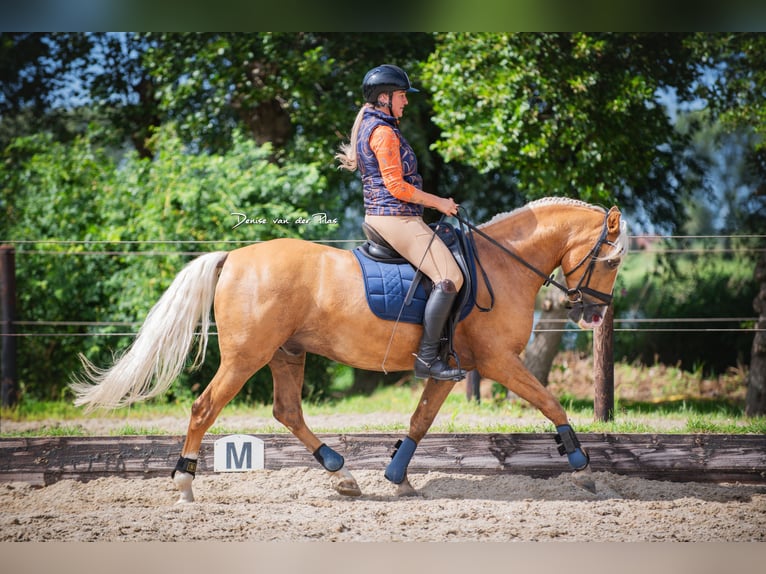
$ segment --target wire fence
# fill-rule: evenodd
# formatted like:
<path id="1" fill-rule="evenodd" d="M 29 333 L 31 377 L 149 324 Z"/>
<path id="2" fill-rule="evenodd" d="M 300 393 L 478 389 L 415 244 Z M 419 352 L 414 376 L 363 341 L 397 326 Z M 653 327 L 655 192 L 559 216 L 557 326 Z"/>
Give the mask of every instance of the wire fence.
<path id="1" fill-rule="evenodd" d="M 11 245 L 16 247 L 18 252 L 27 255 L 120 256 L 167 256 L 178 255 L 195 256 L 210 252 L 198 249 L 186 251 L 170 250 L 88 249 L 70 249 L 73 247 L 113 246 L 117 245 L 126 247 L 183 245 L 204 246 L 227 248 L 259 243 L 266 241 L 249 239 L 237 240 L 52 240 L 0 240 L 0 245 Z M 750 234 L 738 234 L 736 235 L 642 235 L 630 237 L 634 247 L 628 254 L 646 253 L 657 254 L 741 254 L 766 252 L 766 235 Z M 735 242 L 761 241 L 764 245 L 758 246 L 743 245 L 715 247 L 694 245 L 682 245 L 678 247 L 669 247 L 666 242 L 699 242 L 702 241 Z M 349 245 L 363 243 L 366 239 L 348 238 L 350 239 L 312 239 L 314 243 L 333 245 Z M 69 247 L 69 249 L 40 249 L 36 246 L 54 246 Z"/>
<path id="2" fill-rule="evenodd" d="M 758 317 L 748 317 L 676 318 L 614 319 L 614 332 L 671 332 L 724 333 L 728 332 L 747 333 L 754 333 L 766 330 L 755 327 L 732 327 L 708 326 L 712 324 L 728 324 L 757 323 Z M 19 337 L 112 337 L 135 336 L 141 326 L 141 322 L 109 321 L 13 321 L 14 326 L 37 328 L 47 327 L 64 328 L 70 327 L 85 328 L 104 328 L 121 327 L 134 328 L 130 331 L 102 332 L 92 330 L 77 332 L 56 331 L 50 332 L 18 332 L 9 335 Z M 566 332 L 578 332 L 575 327 L 565 328 L 569 321 L 565 319 L 545 319 L 546 325 L 551 324 L 562 325 L 559 327 L 533 328 L 533 333 Z M 620 326 L 636 324 L 644 325 L 661 324 L 683 324 L 706 325 L 695 327 L 648 327 Z M 207 333 L 211 336 L 218 336 L 214 330 Z M 215 323 L 211 323 L 211 328 L 215 329 Z"/>
<path id="3" fill-rule="evenodd" d="M 52 240 L 14 240 L 0 241 L 0 245 L 12 245 L 19 256 L 138 256 L 149 257 L 172 256 L 198 256 L 217 248 L 229 248 L 263 242 L 259 240 Z M 629 251 L 628 256 L 645 253 L 660 255 L 701 254 L 719 255 L 726 254 L 757 254 L 766 252 L 766 235 L 743 234 L 739 235 L 644 235 L 631 237 L 632 243 L 642 246 Z M 756 333 L 766 330 L 757 327 L 758 317 L 645 318 L 614 318 L 614 332 L 683 333 Z M 22 332 L 5 333 L 5 336 L 22 337 L 115 337 L 136 336 L 141 322 L 107 321 L 13 321 L 13 326 L 24 328 Z M 577 332 L 567 319 L 545 319 L 545 328 L 535 325 L 532 333 L 561 332 Z M 316 243 L 348 246 L 363 243 L 364 239 L 338 239 L 311 240 Z M 197 249 L 185 251 L 156 249 L 157 246 L 211 246 L 206 252 Z M 699 242 L 749 243 L 754 242 L 762 245 L 742 245 L 735 247 L 698 246 Z M 673 242 L 682 243 L 689 242 L 695 245 L 668 246 Z M 116 327 L 125 327 L 120 331 L 107 331 Z M 42 333 L 37 329 L 56 329 Z M 218 333 L 213 330 L 208 334 L 215 337 Z M 76 332 L 67 329 L 77 328 Z"/>

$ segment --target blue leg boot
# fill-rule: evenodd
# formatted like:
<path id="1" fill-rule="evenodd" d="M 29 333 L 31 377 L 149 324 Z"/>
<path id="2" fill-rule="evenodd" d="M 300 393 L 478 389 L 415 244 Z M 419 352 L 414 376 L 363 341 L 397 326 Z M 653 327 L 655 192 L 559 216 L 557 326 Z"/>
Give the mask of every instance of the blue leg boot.
<path id="1" fill-rule="evenodd" d="M 560 456 L 566 454 L 570 465 L 575 470 L 582 470 L 588 466 L 589 462 L 589 458 L 586 452 L 582 449 L 579 441 L 570 425 L 561 425 L 556 427 L 558 434 L 554 437 L 559 446 L 558 449 Z"/>
<path id="2" fill-rule="evenodd" d="M 417 443 L 409 437 L 397 442 L 396 449 L 393 454 L 391 462 L 388 465 L 384 474 L 385 478 L 397 485 L 402 483 L 406 477 L 407 473 L 407 468 L 417 446 Z"/>
<path id="3" fill-rule="evenodd" d="M 329 472 L 335 472 L 343 468 L 345 462 L 343 456 L 336 452 L 325 444 L 323 443 L 313 454 L 316 460 Z"/>

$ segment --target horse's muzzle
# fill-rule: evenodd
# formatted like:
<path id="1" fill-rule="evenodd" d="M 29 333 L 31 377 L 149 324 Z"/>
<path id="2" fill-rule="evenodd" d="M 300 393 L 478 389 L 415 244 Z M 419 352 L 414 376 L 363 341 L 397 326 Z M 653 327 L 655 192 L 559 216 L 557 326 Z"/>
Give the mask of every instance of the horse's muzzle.
<path id="1" fill-rule="evenodd" d="M 601 324 L 607 305 L 603 303 L 592 303 L 581 300 L 570 304 L 570 309 L 568 316 L 571 321 L 585 328 L 595 328 Z"/>

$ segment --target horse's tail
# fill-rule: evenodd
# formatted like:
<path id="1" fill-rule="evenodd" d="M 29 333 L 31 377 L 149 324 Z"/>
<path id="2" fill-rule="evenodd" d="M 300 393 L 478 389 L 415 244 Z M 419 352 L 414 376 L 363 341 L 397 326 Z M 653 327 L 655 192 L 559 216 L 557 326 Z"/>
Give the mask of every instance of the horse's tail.
<path id="1" fill-rule="evenodd" d="M 201 322 L 198 350 L 192 368 L 198 368 L 204 360 L 210 323 L 210 312 L 213 303 L 219 272 L 228 254 L 224 252 L 214 252 L 199 257 L 185 266 L 148 314 L 134 341 L 109 369 L 98 368 L 81 354 L 79 355 L 84 371 L 82 378 L 75 378 L 71 387 L 76 396 L 75 405 L 85 406 L 87 411 L 96 408 L 117 408 L 160 395 L 167 390 L 181 371 L 194 340 L 197 326 Z"/>

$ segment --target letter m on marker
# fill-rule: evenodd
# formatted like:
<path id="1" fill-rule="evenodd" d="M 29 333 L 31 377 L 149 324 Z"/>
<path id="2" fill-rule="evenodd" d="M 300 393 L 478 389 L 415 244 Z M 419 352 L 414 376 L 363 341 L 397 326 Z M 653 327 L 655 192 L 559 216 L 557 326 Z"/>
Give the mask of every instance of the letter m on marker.
<path id="1" fill-rule="evenodd" d="M 228 442 L 226 445 L 226 468 L 230 469 L 234 468 L 239 469 L 245 468 L 249 469 L 252 468 L 252 443 L 247 442 L 242 444 L 242 449 L 238 456 L 236 449 L 236 444 L 232 442 Z"/>

